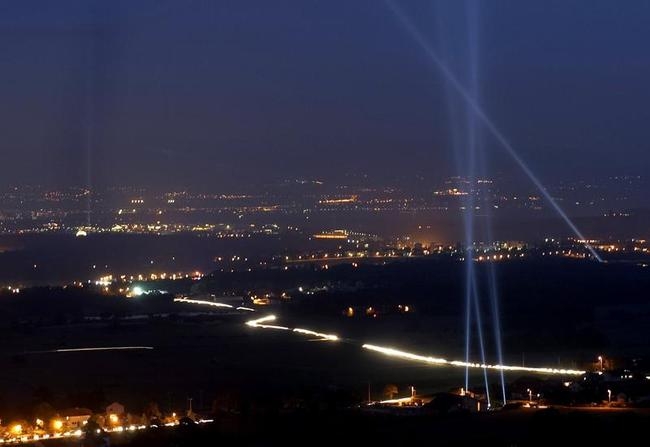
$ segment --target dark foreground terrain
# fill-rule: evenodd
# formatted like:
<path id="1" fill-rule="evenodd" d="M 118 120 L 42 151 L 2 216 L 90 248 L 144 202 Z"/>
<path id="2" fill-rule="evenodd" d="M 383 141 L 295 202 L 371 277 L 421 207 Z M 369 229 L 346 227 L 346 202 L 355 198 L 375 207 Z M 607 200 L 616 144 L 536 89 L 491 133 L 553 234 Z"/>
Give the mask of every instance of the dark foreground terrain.
<path id="1" fill-rule="evenodd" d="M 360 445 L 376 446 L 419 445 L 452 446 L 481 445 L 489 446 L 614 445 L 645 445 L 647 441 L 647 425 L 650 421 L 650 413 L 644 410 L 584 409 L 549 409 L 539 410 L 524 409 L 489 413 L 409 416 L 389 416 L 367 415 L 352 411 L 329 413 L 322 412 L 294 415 L 221 415 L 213 424 L 180 427 L 172 429 L 154 429 L 133 434 L 113 434 L 110 445 L 136 447 L 143 446 L 193 446 L 224 445 L 251 446 Z M 52 440 L 50 446 L 93 445 L 90 441 L 78 441 L 74 444 Z"/>

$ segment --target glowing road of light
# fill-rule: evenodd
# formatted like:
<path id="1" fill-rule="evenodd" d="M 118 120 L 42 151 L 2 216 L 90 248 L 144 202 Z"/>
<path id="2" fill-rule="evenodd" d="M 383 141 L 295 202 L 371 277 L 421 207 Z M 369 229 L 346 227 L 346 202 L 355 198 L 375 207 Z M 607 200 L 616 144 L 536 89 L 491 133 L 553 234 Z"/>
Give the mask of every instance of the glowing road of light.
<path id="1" fill-rule="evenodd" d="M 101 351 L 109 351 L 132 350 L 153 350 L 155 347 L 147 346 L 117 346 L 115 347 L 96 347 L 74 348 L 56 349 L 48 352 L 60 353 L 73 352 Z"/>
<path id="2" fill-rule="evenodd" d="M 174 298 L 174 302 L 177 302 L 193 304 L 203 305 L 221 308 L 228 308 L 243 311 L 253 312 L 256 310 L 251 308 L 242 306 L 234 306 L 229 304 L 210 301 L 202 300 L 197 300 L 186 298 Z"/>
<path id="3" fill-rule="evenodd" d="M 468 105 L 474 113 L 528 177 L 552 207 L 571 229 L 579 239 L 585 241 L 584 245 L 594 258 L 600 262 L 604 261 L 590 244 L 577 227 L 546 189 L 541 182 L 520 156 L 509 141 L 489 117 L 480 105 L 451 70 L 438 55 L 424 36 L 398 6 L 391 0 L 385 0 L 387 5 L 434 64 Z"/>
<path id="4" fill-rule="evenodd" d="M 338 341 L 339 337 L 335 335 L 321 333 L 306 329 L 298 328 L 294 328 L 293 331 L 294 332 L 306 335 L 309 335 L 321 338 L 325 340 L 332 341 Z"/>
<path id="5" fill-rule="evenodd" d="M 175 297 L 174 302 L 180 302 L 192 304 L 205 305 L 214 307 L 225 308 L 234 308 L 234 306 L 229 304 L 215 302 L 202 300 L 197 300 L 186 298 L 176 298 Z"/>
<path id="6" fill-rule="evenodd" d="M 274 325 L 263 324 L 265 323 L 277 320 L 275 315 L 269 315 L 264 317 L 246 322 L 246 325 L 250 327 L 265 329 L 273 329 L 278 330 L 289 331 L 290 329 L 289 327 Z"/>
<path id="7" fill-rule="evenodd" d="M 563 375 L 584 375 L 585 371 L 572 369 L 541 367 L 529 367 L 509 365 L 479 363 L 475 363 L 467 361 L 448 360 L 440 357 L 424 356 L 392 348 L 369 344 L 364 344 L 360 347 L 364 349 L 383 354 L 387 356 L 433 365 L 461 367 L 487 370 L 533 372 L 532 373 Z M 312 336 L 324 341 L 341 341 L 337 335 L 324 333 L 302 328 L 290 328 L 290 327 L 268 324 L 277 320 L 276 315 L 268 315 L 257 319 L 246 321 L 246 326 L 254 328 L 276 330 L 289 331 L 298 334 Z M 88 349 L 107 349 L 105 348 L 85 348 Z"/>
<path id="8" fill-rule="evenodd" d="M 440 357 L 424 356 L 392 348 L 379 346 L 370 344 L 363 344 L 361 348 L 393 357 L 432 365 L 449 366 L 487 370 L 532 372 L 533 373 L 563 375 L 583 375 L 586 371 L 558 368 L 536 367 L 529 367 L 497 364 L 475 363 L 466 361 L 448 360 Z M 314 336 L 322 340 L 333 341 L 340 341 L 339 337 L 335 335 L 322 333 L 302 328 L 291 328 L 283 326 L 271 325 L 266 323 L 274 322 L 278 318 L 274 315 L 268 315 L 264 317 L 246 322 L 247 326 L 256 328 L 289 331 L 300 334 Z"/>
<path id="9" fill-rule="evenodd" d="M 251 320 L 245 323 L 247 326 L 254 327 L 262 327 L 264 323 L 277 320 L 275 315 L 269 315 L 258 319 L 252 320 Z"/>
<path id="10" fill-rule="evenodd" d="M 451 366 L 469 368 L 488 370 L 513 371 L 529 372 L 545 374 L 570 375 L 584 375 L 586 371 L 567 369 L 540 367 L 532 367 L 501 365 L 495 365 L 480 363 L 476 363 L 461 361 L 450 361 L 443 358 L 424 356 L 392 348 L 379 346 L 370 344 L 363 344 L 362 348 L 392 357 L 435 365 Z"/>
<path id="11" fill-rule="evenodd" d="M 246 322 L 246 325 L 250 327 L 266 329 L 272 329 L 288 331 L 304 335 L 314 336 L 324 341 L 338 341 L 339 337 L 335 335 L 322 333 L 302 328 L 291 328 L 283 326 L 269 325 L 264 323 L 275 321 L 277 317 L 274 315 L 269 315 L 264 317 Z"/>

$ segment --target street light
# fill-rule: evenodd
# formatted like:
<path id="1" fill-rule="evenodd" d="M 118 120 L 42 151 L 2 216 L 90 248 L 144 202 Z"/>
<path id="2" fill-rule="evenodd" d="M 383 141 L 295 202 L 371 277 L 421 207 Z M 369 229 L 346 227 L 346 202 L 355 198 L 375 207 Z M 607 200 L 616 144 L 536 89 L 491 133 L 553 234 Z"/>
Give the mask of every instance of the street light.
<path id="1" fill-rule="evenodd" d="M 598 356 L 598 360 L 600 365 L 600 370 L 602 373 L 603 369 L 603 358 L 602 356 Z"/>
<path id="2" fill-rule="evenodd" d="M 611 389 L 609 389 L 607 390 L 608 396 L 608 403 L 611 404 Z"/>
<path id="3" fill-rule="evenodd" d="M 532 392 L 530 388 L 527 389 L 527 390 L 529 397 L 529 403 L 532 403 Z"/>

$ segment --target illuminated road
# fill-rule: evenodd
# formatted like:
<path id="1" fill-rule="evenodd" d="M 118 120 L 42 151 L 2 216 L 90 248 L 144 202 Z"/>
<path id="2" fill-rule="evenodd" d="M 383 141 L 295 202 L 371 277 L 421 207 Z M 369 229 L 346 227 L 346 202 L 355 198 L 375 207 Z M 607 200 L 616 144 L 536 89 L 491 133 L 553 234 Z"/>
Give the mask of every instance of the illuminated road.
<path id="1" fill-rule="evenodd" d="M 561 375 L 584 375 L 585 371 L 569 369 L 544 367 L 528 367 L 508 365 L 476 363 L 453 360 L 448 360 L 440 357 L 424 356 L 388 347 L 384 347 L 370 344 L 363 344 L 360 346 L 364 349 L 382 354 L 387 356 L 415 362 L 433 365 L 446 366 L 492 370 L 529 372 L 542 374 Z M 276 315 L 269 315 L 258 319 L 249 321 L 245 324 L 250 327 L 265 329 L 271 329 L 287 331 L 292 331 L 299 334 L 315 336 L 322 340 L 335 341 L 341 340 L 337 335 L 322 333 L 307 329 L 297 328 L 292 329 L 286 326 L 270 325 L 265 323 L 276 321 Z"/>
<path id="2" fill-rule="evenodd" d="M 266 329 L 272 329 L 290 331 L 303 335 L 312 336 L 325 341 L 337 341 L 340 339 L 335 335 L 322 333 L 307 329 L 299 328 L 291 328 L 283 326 L 271 325 L 265 324 L 265 323 L 277 320 L 275 315 L 269 315 L 258 319 L 249 321 L 245 324 L 250 327 Z"/>
<path id="3" fill-rule="evenodd" d="M 329 263 L 334 264 L 338 262 L 359 261 L 369 260 L 396 259 L 400 257 L 396 255 L 376 256 L 378 255 L 366 255 L 362 256 L 360 255 L 358 256 L 344 256 L 338 257 L 334 256 L 325 258 L 313 258 L 297 259 L 285 260 L 286 264 L 316 263 Z"/>
<path id="4" fill-rule="evenodd" d="M 44 351 L 47 352 L 59 353 L 74 352 L 100 351 L 110 351 L 133 350 L 153 350 L 154 348 L 150 346 L 118 346 L 114 347 L 93 347 L 77 348 L 73 348 L 57 349 L 49 351 Z"/>
<path id="5" fill-rule="evenodd" d="M 470 368 L 486 370 L 526 372 L 550 375 L 583 375 L 586 371 L 581 370 L 546 367 L 527 367 L 521 366 L 467 362 L 458 360 L 449 360 L 440 357 L 426 356 L 389 347 L 362 343 L 361 348 L 390 357 L 431 365 L 440 366 Z M 337 335 L 318 332 L 310 329 L 294 328 L 272 324 L 267 324 L 278 320 L 274 314 L 245 322 L 247 326 L 255 328 L 293 332 L 297 334 L 311 336 L 324 341 L 341 341 Z M 174 301 L 220 307 L 234 307 L 232 306 L 208 301 L 192 300 L 184 298 L 179 298 Z M 346 341 L 354 342 L 346 339 Z"/>
<path id="6" fill-rule="evenodd" d="M 186 298 L 175 298 L 174 302 L 203 305 L 220 308 L 226 308 L 243 311 L 253 312 L 256 310 L 251 308 L 240 306 L 234 306 L 229 304 L 210 301 L 204 300 L 197 300 Z"/>
<path id="7" fill-rule="evenodd" d="M 467 362 L 455 360 L 450 361 L 443 358 L 424 356 L 392 348 L 379 346 L 368 344 L 363 344 L 362 348 L 383 354 L 387 356 L 407 360 L 436 365 L 461 367 L 465 368 L 467 367 L 479 369 L 528 372 L 544 374 L 565 375 L 583 375 L 586 371 L 567 369 L 543 367 L 531 367 L 504 365 L 497 365 Z"/>

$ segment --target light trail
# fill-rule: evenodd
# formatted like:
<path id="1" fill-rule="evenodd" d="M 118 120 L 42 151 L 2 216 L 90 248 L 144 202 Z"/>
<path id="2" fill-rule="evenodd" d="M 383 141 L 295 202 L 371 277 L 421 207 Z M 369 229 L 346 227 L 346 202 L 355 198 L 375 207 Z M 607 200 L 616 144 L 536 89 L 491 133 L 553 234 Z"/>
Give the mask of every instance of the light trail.
<path id="1" fill-rule="evenodd" d="M 134 350 L 153 350 L 155 347 L 147 346 L 117 346 L 115 347 L 93 347 L 75 348 L 71 348 L 57 349 L 49 351 L 42 351 L 45 352 L 59 353 L 76 352 L 109 351 Z"/>
<path id="2" fill-rule="evenodd" d="M 239 310 L 251 312 L 255 312 L 255 309 L 241 306 L 237 307 L 236 306 L 236 310 Z"/>
<path id="3" fill-rule="evenodd" d="M 333 341 L 338 341 L 339 337 L 335 335 L 316 332 L 311 330 L 299 328 L 294 328 L 293 331 L 294 332 L 306 335 L 309 335 L 321 338 L 326 340 Z"/>
<path id="4" fill-rule="evenodd" d="M 425 356 L 396 349 L 369 344 L 363 344 L 361 348 L 393 357 L 432 365 L 449 366 L 489 370 L 530 372 L 544 374 L 567 375 L 583 375 L 585 371 L 569 369 L 540 367 L 528 367 L 497 364 L 475 363 L 467 361 L 449 360 L 439 357 Z M 244 325 L 254 328 L 285 331 L 303 335 L 312 336 L 324 341 L 338 341 L 342 340 L 337 335 L 318 332 L 310 329 L 298 328 L 268 324 L 277 320 L 276 316 L 272 314 L 256 319 L 247 321 Z M 99 350 L 124 349 L 153 349 L 153 347 L 135 347 L 86 348 L 58 350 L 51 352 L 66 352 Z M 195 304 L 214 303 L 196 300 L 184 301 Z"/>
<path id="5" fill-rule="evenodd" d="M 250 327 L 265 329 L 271 329 L 289 331 L 299 334 L 313 336 L 325 341 L 338 341 L 339 337 L 335 335 L 317 332 L 309 329 L 299 328 L 291 328 L 283 326 L 272 325 L 268 325 L 264 323 L 275 321 L 277 319 L 275 315 L 269 315 L 264 317 L 246 322 L 246 325 Z"/>
<path id="6" fill-rule="evenodd" d="M 253 327 L 265 329 L 269 329 L 280 330 L 288 331 L 291 329 L 288 327 L 276 325 L 270 325 L 258 324 L 254 326 Z"/>
<path id="7" fill-rule="evenodd" d="M 360 347 L 364 349 L 383 354 L 388 356 L 432 365 L 449 366 L 487 370 L 531 372 L 543 374 L 566 375 L 584 375 L 585 371 L 569 369 L 540 367 L 528 367 L 509 365 L 479 363 L 475 363 L 467 361 L 449 360 L 439 357 L 425 356 L 400 350 L 394 348 L 386 347 L 370 344 L 364 344 Z M 291 328 L 283 326 L 265 324 L 278 320 L 275 315 L 268 315 L 257 319 L 248 321 L 245 324 L 250 327 L 256 328 L 289 331 L 303 335 L 315 336 L 323 340 L 332 341 L 341 341 L 337 335 L 322 333 L 308 329 L 300 328 Z"/>
<path id="8" fill-rule="evenodd" d="M 242 311 L 251 312 L 255 312 L 255 309 L 243 306 L 236 306 L 225 303 L 216 302 L 204 300 L 198 300 L 182 297 L 184 298 L 174 298 L 174 302 L 202 305 L 220 308 L 227 308 Z"/>
<path id="9" fill-rule="evenodd" d="M 504 365 L 499 364 L 495 365 L 482 363 L 475 363 L 455 360 L 451 361 L 443 358 L 420 355 L 388 347 L 384 347 L 370 344 L 363 344 L 362 348 L 391 357 L 399 358 L 405 360 L 415 361 L 432 365 L 449 366 L 487 370 L 510 371 L 531 372 L 535 373 L 561 375 L 584 375 L 586 371 L 570 369 L 539 367 L 531 367 Z"/>
<path id="10" fill-rule="evenodd" d="M 262 317 L 258 319 L 248 321 L 245 324 L 250 327 L 259 327 L 264 323 L 277 320 L 275 315 L 267 315 L 269 316 Z"/>
<path id="11" fill-rule="evenodd" d="M 186 298 L 174 298 L 174 302 L 177 302 L 193 304 L 204 305 L 221 308 L 235 308 L 233 305 L 203 300 L 197 300 Z"/>
<path id="12" fill-rule="evenodd" d="M 451 70 L 438 55 L 421 32 L 415 26 L 399 7 L 391 0 L 384 0 L 389 8 L 404 26 L 408 32 L 435 65 L 463 99 L 470 107 L 474 113 L 516 163 L 525 173 L 551 206 L 571 229 L 580 240 L 585 241 L 584 246 L 598 262 L 604 262 L 592 246 L 588 243 L 586 238 L 546 189 L 541 182 L 519 155 L 504 134 L 499 130 L 480 105 L 462 84 Z"/>

